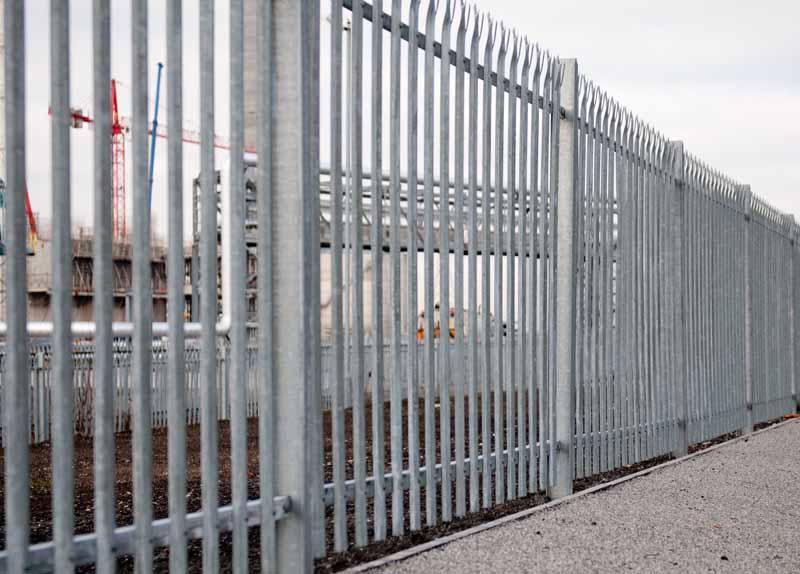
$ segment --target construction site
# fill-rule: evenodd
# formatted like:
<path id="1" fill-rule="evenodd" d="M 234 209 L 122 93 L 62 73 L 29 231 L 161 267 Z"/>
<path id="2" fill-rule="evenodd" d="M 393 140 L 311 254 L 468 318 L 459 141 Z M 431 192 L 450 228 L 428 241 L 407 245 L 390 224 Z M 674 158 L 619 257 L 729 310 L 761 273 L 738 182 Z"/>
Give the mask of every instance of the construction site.
<path id="1" fill-rule="evenodd" d="M 112 78 L 110 86 L 111 118 L 110 137 L 113 256 L 113 321 L 131 320 L 132 256 L 130 229 L 130 158 L 125 149 L 131 145 L 131 120 L 126 110 L 121 110 L 118 102 L 119 80 Z M 386 194 L 390 183 L 388 171 L 376 183 L 369 174 L 363 174 L 360 183 L 363 210 L 359 217 L 354 216 L 352 157 L 345 158 L 344 213 L 345 227 L 344 264 L 345 332 L 351 332 L 354 318 L 355 248 L 356 225 L 360 223 L 363 267 L 357 273 L 364 293 L 371 293 L 374 269 L 371 228 L 373 218 L 388 220 L 388 205 L 375 210 L 371 206 L 376 193 Z M 26 190 L 28 301 L 29 321 L 52 321 L 50 302 L 52 294 L 52 245 L 50 215 L 41 213 Z M 73 226 L 72 243 L 73 321 L 93 321 L 93 279 L 94 233 L 91 225 Z M 319 175 L 321 256 L 320 260 L 322 340 L 331 342 L 331 307 L 332 179 L 329 167 L 323 166 Z M 184 189 L 185 203 L 191 202 L 191 236 L 185 240 L 183 248 L 185 266 L 184 281 L 185 305 L 183 316 L 186 321 L 197 321 L 199 316 L 199 252 L 201 208 L 199 174 L 194 174 L 191 190 Z M 249 321 L 255 317 L 257 279 L 257 197 L 254 164 L 245 168 L 243 193 L 246 201 L 247 293 Z M 154 229 L 150 244 L 152 277 L 153 319 L 157 322 L 167 321 L 166 229 Z M 409 279 L 409 213 L 412 206 L 406 201 L 401 210 L 401 315 L 407 317 Z M 245 150 L 251 155 L 256 146 L 256 95 L 253 73 L 244 73 Z M 218 299 L 220 303 L 224 280 L 222 203 L 221 188 L 226 185 L 224 168 L 217 171 L 218 194 Z M 158 116 L 158 98 L 153 104 L 155 116 L 148 132 L 151 143 L 151 164 L 157 160 L 153 150 L 166 144 L 168 126 Z M 71 127 L 75 131 L 95 130 L 95 117 L 80 106 L 70 107 Z M 436 305 L 434 334 L 438 338 L 441 331 L 439 266 L 437 253 L 433 288 Z M 255 38 L 256 2 L 245 2 L 245 30 L 249 38 Z M 5 184 L 0 172 L 0 255 L 4 254 Z M 415 329 L 421 339 L 424 335 L 424 313 L 421 306 L 416 321 L 403 321 L 402 333 Z M 5 320 L 5 259 L 0 256 L 0 321 Z M 244 45 L 245 69 L 256 69 L 255 41 Z M 183 146 L 199 146 L 201 139 L 198 131 L 184 128 L 182 134 Z M 215 134 L 213 146 L 218 151 L 229 152 L 230 143 L 226 135 Z M 418 230 L 417 248 L 422 249 L 425 223 L 420 213 L 414 224 Z M 382 264 L 380 285 L 384 288 L 392 282 L 390 265 Z M 383 332 L 388 333 L 392 320 L 390 306 L 382 306 Z M 156 63 L 156 93 L 168 71 Z M 373 300 L 367 296 L 362 303 L 364 317 L 371 317 Z M 5 165 L 5 145 L 0 124 L 0 165 Z M 369 321 L 363 326 L 367 343 L 372 339 L 373 323 Z M 379 249 L 385 254 L 389 253 L 387 229 Z M 449 307 L 448 332 L 454 329 L 454 309 Z M 0 83 L 0 109 L 4 108 L 4 91 Z M 346 18 L 343 31 L 349 33 L 350 22 Z M 422 266 L 422 255 L 418 253 L 416 267 Z M 450 234 L 451 246 L 456 242 L 453 228 Z M 464 313 L 465 328 L 468 332 L 468 314 Z M 450 290 L 454 290 L 455 280 L 450 277 Z M 438 198 L 434 210 L 439 213 Z"/>
<path id="2" fill-rule="evenodd" d="M 126 139 L 130 138 L 129 120 L 119 113 L 115 81 L 111 80 L 111 129 L 112 185 L 109 191 L 112 198 L 113 222 L 113 321 L 130 321 L 132 277 L 131 272 L 132 250 L 128 231 L 129 221 L 127 215 Z M 37 213 L 26 188 L 27 250 L 28 259 L 27 268 L 28 316 L 30 321 L 52 321 L 50 305 L 53 287 L 52 272 L 52 241 L 50 220 Z M 91 227 L 74 227 L 72 237 L 72 296 L 73 321 L 92 321 L 95 286 L 93 278 L 94 234 Z M 162 242 L 154 241 L 152 245 L 152 277 L 153 313 L 156 320 L 164 321 L 166 317 L 166 249 Z M 0 174 L 0 255 L 5 255 L 5 183 Z M 6 311 L 5 257 L 0 257 L 0 320 L 4 320 Z M 73 129 L 81 129 L 92 126 L 94 119 L 76 107 L 71 112 Z M 0 164 L 5 165 L 4 129 L 0 129 Z M 191 286 L 187 279 L 187 313 L 191 308 Z M 5 91 L 0 85 L 0 110 L 5 108 Z M 191 249 L 187 248 L 187 274 L 191 275 Z M 0 33 L 0 53 L 4 50 Z"/>

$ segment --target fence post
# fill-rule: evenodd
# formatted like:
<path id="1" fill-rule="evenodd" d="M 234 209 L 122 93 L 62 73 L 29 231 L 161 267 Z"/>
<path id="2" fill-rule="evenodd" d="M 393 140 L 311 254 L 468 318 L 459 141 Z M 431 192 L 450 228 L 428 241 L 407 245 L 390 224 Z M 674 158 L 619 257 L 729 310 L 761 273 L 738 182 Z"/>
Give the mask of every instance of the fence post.
<path id="1" fill-rule="evenodd" d="M 682 141 L 672 141 L 671 145 L 673 149 L 674 191 L 672 209 L 672 219 L 675 240 L 672 261 L 673 266 L 674 328 L 674 350 L 675 410 L 677 430 L 673 453 L 675 457 L 685 456 L 688 452 L 688 372 L 685 349 L 686 341 L 686 326 L 684 297 L 685 293 L 684 286 L 684 197 L 685 193 L 684 166 L 684 146 Z"/>
<path id="2" fill-rule="evenodd" d="M 557 233 L 556 308 L 556 379 L 555 383 L 556 401 L 556 422 L 555 429 L 556 453 L 554 462 L 555 480 L 550 489 L 550 497 L 555 499 L 571 494 L 573 489 L 574 447 L 574 394 L 575 303 L 576 259 L 575 192 L 578 162 L 577 157 L 577 127 L 578 68 L 576 59 L 561 60 L 564 67 L 560 96 L 560 100 L 565 112 L 565 118 L 560 122 L 558 148 Z"/>
<path id="3" fill-rule="evenodd" d="M 317 325 L 313 317 L 316 298 L 314 282 L 319 283 L 319 241 L 312 227 L 318 226 L 316 173 L 316 107 L 318 103 L 317 51 L 318 17 L 313 0 L 273 0 L 268 30 L 261 29 L 261 34 L 271 35 L 271 119 L 272 147 L 258 151 L 263 161 L 270 162 L 271 184 L 263 195 L 271 202 L 272 224 L 271 250 L 272 264 L 272 348 L 261 352 L 272 353 L 275 417 L 274 469 L 277 495 L 289 495 L 291 503 L 290 513 L 276 525 L 276 572 L 310 572 L 313 568 L 313 514 L 315 509 L 312 473 L 322 471 L 317 465 L 313 434 L 317 431 L 315 396 L 318 386 L 315 382 L 317 341 L 314 331 Z"/>
<path id="4" fill-rule="evenodd" d="M 27 331 L 27 280 L 25 202 L 26 156 L 25 21 L 24 2 L 6 1 L 3 6 L 3 33 L 5 40 L 4 68 L 5 102 L 4 116 L 6 152 L 4 166 L 6 178 L 6 208 L 4 232 L 6 244 L 5 263 L 7 337 L 4 350 L 5 358 L 2 423 L 5 435 L 4 446 L 6 551 L 8 555 L 7 572 L 23 572 L 26 568 L 30 529 L 29 475 L 30 397 L 29 374 L 30 370 L 29 339 Z"/>
<path id="5" fill-rule="evenodd" d="M 745 296 L 745 396 L 746 418 L 743 433 L 748 434 L 753 432 L 753 344 L 752 338 L 753 332 L 753 321 L 751 257 L 751 240 L 750 225 L 752 214 L 752 193 L 749 184 L 741 187 L 743 196 L 744 216 L 744 274 Z"/>
<path id="6" fill-rule="evenodd" d="M 794 260 L 795 256 L 795 244 L 797 229 L 797 225 L 794 216 L 786 214 L 785 218 L 789 236 L 789 253 L 790 253 L 788 265 L 788 299 L 789 307 L 788 311 L 789 321 L 790 359 L 790 378 L 792 405 L 796 412 L 800 410 L 798 400 L 796 372 L 796 357 L 795 304 Z"/>

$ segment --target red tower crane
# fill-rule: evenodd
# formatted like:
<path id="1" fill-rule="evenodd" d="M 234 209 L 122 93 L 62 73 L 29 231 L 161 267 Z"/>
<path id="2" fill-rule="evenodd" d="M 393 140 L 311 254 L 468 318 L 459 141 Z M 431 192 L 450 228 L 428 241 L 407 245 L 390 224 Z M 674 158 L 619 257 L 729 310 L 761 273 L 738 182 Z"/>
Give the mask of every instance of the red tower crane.
<path id="1" fill-rule="evenodd" d="M 112 234 L 114 242 L 126 242 L 127 238 L 126 193 L 125 133 L 128 131 L 127 122 L 120 116 L 117 97 L 116 80 L 111 79 L 111 131 L 112 189 Z M 71 108 L 72 127 L 77 129 L 82 128 L 84 124 L 94 124 L 94 119 L 79 109 Z"/>
<path id="2" fill-rule="evenodd" d="M 117 98 L 116 80 L 111 79 L 111 145 L 112 167 L 112 233 L 114 241 L 123 243 L 127 241 L 126 193 L 124 128 L 120 120 Z"/>
<path id="3" fill-rule="evenodd" d="M 112 234 L 115 242 L 126 242 L 128 237 L 126 206 L 127 205 L 126 180 L 125 138 L 129 130 L 129 119 L 120 115 L 117 97 L 117 80 L 111 79 L 111 145 L 112 173 Z M 73 128 L 81 128 L 85 124 L 94 124 L 94 119 L 79 109 L 73 108 L 71 112 Z M 200 145 L 200 135 L 195 131 L 183 129 L 182 134 L 182 142 Z M 213 147 L 221 149 L 230 149 L 230 144 L 226 139 L 215 134 Z M 159 123 L 155 135 L 160 138 L 167 138 L 168 127 Z M 152 128 L 147 131 L 152 134 Z"/>

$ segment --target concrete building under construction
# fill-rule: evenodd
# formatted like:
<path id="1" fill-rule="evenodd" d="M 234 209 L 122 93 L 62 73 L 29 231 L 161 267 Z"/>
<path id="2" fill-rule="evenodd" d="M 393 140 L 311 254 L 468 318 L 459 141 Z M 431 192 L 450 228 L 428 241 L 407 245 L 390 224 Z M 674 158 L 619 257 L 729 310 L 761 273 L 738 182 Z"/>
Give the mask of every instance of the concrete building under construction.
<path id="1" fill-rule="evenodd" d="M 38 227 L 38 233 L 28 258 L 28 321 L 52 321 L 50 303 L 53 285 L 52 276 L 52 244 L 49 224 L 43 221 Z M 93 265 L 94 236 L 90 228 L 79 228 L 74 231 L 72 241 L 72 277 L 73 321 L 93 321 L 94 278 Z M 113 321 L 129 321 L 131 312 L 131 272 L 132 250 L 129 244 L 114 243 L 112 248 L 113 258 Z M 166 321 L 166 248 L 155 243 L 151 249 L 153 307 L 154 321 Z M 191 292 L 187 280 L 187 311 L 191 305 Z M 4 284 L 0 284 L 0 297 L 4 291 Z M 5 309 L 2 305 L 0 312 L 4 317 Z M 187 266 L 190 261 L 187 257 Z"/>

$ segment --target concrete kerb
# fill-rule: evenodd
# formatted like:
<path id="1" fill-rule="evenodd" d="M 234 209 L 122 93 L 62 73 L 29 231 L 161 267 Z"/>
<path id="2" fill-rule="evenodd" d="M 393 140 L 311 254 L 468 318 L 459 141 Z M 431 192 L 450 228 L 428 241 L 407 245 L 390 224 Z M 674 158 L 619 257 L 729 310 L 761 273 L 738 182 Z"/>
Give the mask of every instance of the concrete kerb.
<path id="1" fill-rule="evenodd" d="M 597 485 L 562 498 L 531 508 L 458 532 L 443 537 L 354 567 L 344 571 L 344 574 L 353 574 L 365 572 L 405 560 L 420 554 L 456 541 L 508 523 L 523 519 L 556 506 L 571 502 L 581 497 L 610 488 L 622 483 L 645 476 L 668 467 L 717 450 L 744 440 L 748 440 L 757 435 L 792 423 L 800 424 L 800 419 L 794 418 L 777 423 L 749 434 L 745 434 L 694 453 L 686 455 L 611 481 Z"/>

